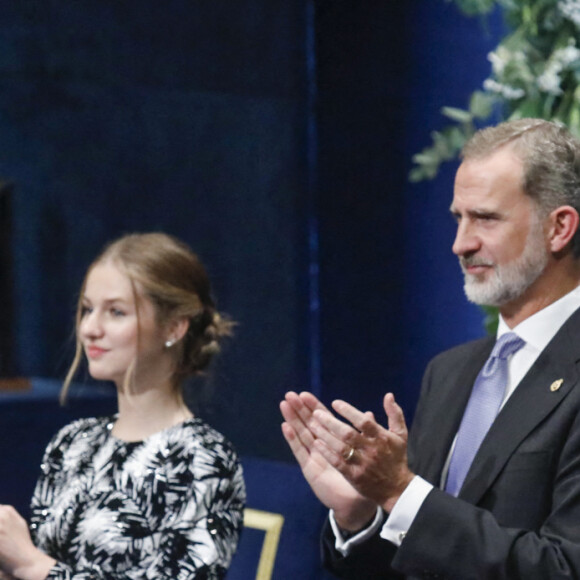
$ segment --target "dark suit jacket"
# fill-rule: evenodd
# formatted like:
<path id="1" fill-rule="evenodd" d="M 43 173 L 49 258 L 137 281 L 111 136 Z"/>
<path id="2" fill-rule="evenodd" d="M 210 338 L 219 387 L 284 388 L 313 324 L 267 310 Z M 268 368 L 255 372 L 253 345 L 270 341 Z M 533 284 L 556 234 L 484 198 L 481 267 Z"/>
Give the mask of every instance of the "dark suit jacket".
<path id="1" fill-rule="evenodd" d="M 496 418 L 475 458 L 458 499 L 436 488 L 428 495 L 399 549 L 376 535 L 344 558 L 334 550 L 334 537 L 328 524 L 323 533 L 323 555 L 327 567 L 341 577 L 359 580 L 417 578 L 512 580 L 540 580 L 580 579 L 580 313 L 579 309 L 568 320 L 541 354 Z M 445 461 L 462 417 L 475 378 L 491 351 L 494 339 L 486 338 L 444 352 L 431 361 L 425 373 L 419 402 L 409 438 L 409 459 L 411 470 L 438 487 Z M 558 389 L 550 386 L 561 379 Z"/>

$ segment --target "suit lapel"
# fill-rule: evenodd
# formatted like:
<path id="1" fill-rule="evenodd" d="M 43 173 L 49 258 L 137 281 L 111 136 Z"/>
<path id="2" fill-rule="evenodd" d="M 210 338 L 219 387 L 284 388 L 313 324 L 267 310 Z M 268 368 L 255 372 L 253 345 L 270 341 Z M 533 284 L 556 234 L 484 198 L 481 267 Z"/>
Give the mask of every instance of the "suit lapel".
<path id="1" fill-rule="evenodd" d="M 492 425 L 476 456 L 459 495 L 463 499 L 471 503 L 476 504 L 498 475 L 516 449 L 535 427 L 549 415 L 578 383 L 578 370 L 576 364 L 579 358 L 580 331 L 580 311 L 576 311 L 544 350 L 518 386 Z M 557 389 L 551 389 L 551 385 L 558 380 Z"/>

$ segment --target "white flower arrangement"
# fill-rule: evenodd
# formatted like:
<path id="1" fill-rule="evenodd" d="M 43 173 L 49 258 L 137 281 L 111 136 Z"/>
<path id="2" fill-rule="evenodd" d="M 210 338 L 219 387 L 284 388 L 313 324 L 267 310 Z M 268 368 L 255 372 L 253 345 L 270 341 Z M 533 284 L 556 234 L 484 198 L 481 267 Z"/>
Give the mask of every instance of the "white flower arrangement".
<path id="1" fill-rule="evenodd" d="M 510 32 L 488 56 L 491 66 L 490 76 L 485 80 L 481 89 L 473 92 L 466 110 L 443 106 L 442 112 L 453 124 L 432 133 L 433 144 L 413 157 L 414 165 L 409 177 L 412 182 L 435 177 L 442 162 L 456 158 L 465 141 L 494 114 L 504 118 L 538 117 L 560 121 L 580 138 L 580 34 L 580 0 L 446 0 L 454 2 L 465 15 L 485 15 L 496 9 L 502 10 Z"/>
<path id="2" fill-rule="evenodd" d="M 557 5 L 558 9 L 563 16 L 575 24 L 576 27 L 580 29 L 580 1 L 576 0 L 560 0 Z"/>

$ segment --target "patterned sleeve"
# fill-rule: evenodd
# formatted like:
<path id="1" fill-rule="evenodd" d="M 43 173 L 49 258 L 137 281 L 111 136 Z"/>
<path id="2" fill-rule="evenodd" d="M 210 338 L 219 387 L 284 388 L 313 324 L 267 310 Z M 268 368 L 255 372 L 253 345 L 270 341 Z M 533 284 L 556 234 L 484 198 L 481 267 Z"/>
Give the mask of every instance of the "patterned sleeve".
<path id="1" fill-rule="evenodd" d="M 241 467 L 229 448 L 218 445 L 212 448 L 199 448 L 195 464 L 195 482 L 190 488 L 187 500 L 169 510 L 165 504 L 161 527 L 163 531 L 158 552 L 147 567 L 144 578 L 185 580 L 192 579 L 220 579 L 224 577 L 236 549 L 243 522 L 243 509 L 245 501 L 245 491 Z"/>
<path id="2" fill-rule="evenodd" d="M 126 457 L 123 469 L 115 485 L 99 492 L 96 480 L 65 554 L 60 539 L 52 551 L 50 542 L 41 547 L 58 560 L 48 576 L 47 580 L 193 580 L 218 580 L 224 577 L 236 548 L 243 522 L 245 491 L 241 465 L 231 445 L 218 433 L 207 427 L 200 431 L 198 427 L 195 433 L 182 433 L 173 439 L 166 440 L 160 448 L 142 447 Z M 54 457 L 56 447 L 49 447 L 48 457 L 35 494 L 36 509 L 41 508 L 49 496 L 46 483 L 56 480 L 50 472 L 59 466 Z M 126 468 L 132 461 L 141 468 L 138 473 Z M 184 437 L 196 442 L 184 444 Z M 118 460 L 113 454 L 112 464 Z M 70 520 L 65 523 L 71 528 Z"/>

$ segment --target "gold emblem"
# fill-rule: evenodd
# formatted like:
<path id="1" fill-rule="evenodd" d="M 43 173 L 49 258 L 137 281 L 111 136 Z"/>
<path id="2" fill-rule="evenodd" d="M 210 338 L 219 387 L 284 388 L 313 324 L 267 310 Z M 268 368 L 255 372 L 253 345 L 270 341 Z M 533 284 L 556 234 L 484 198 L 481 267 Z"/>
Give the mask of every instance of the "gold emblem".
<path id="1" fill-rule="evenodd" d="M 550 390 L 551 392 L 555 392 L 559 390 L 563 382 L 563 379 L 559 379 L 555 381 L 550 385 Z"/>

